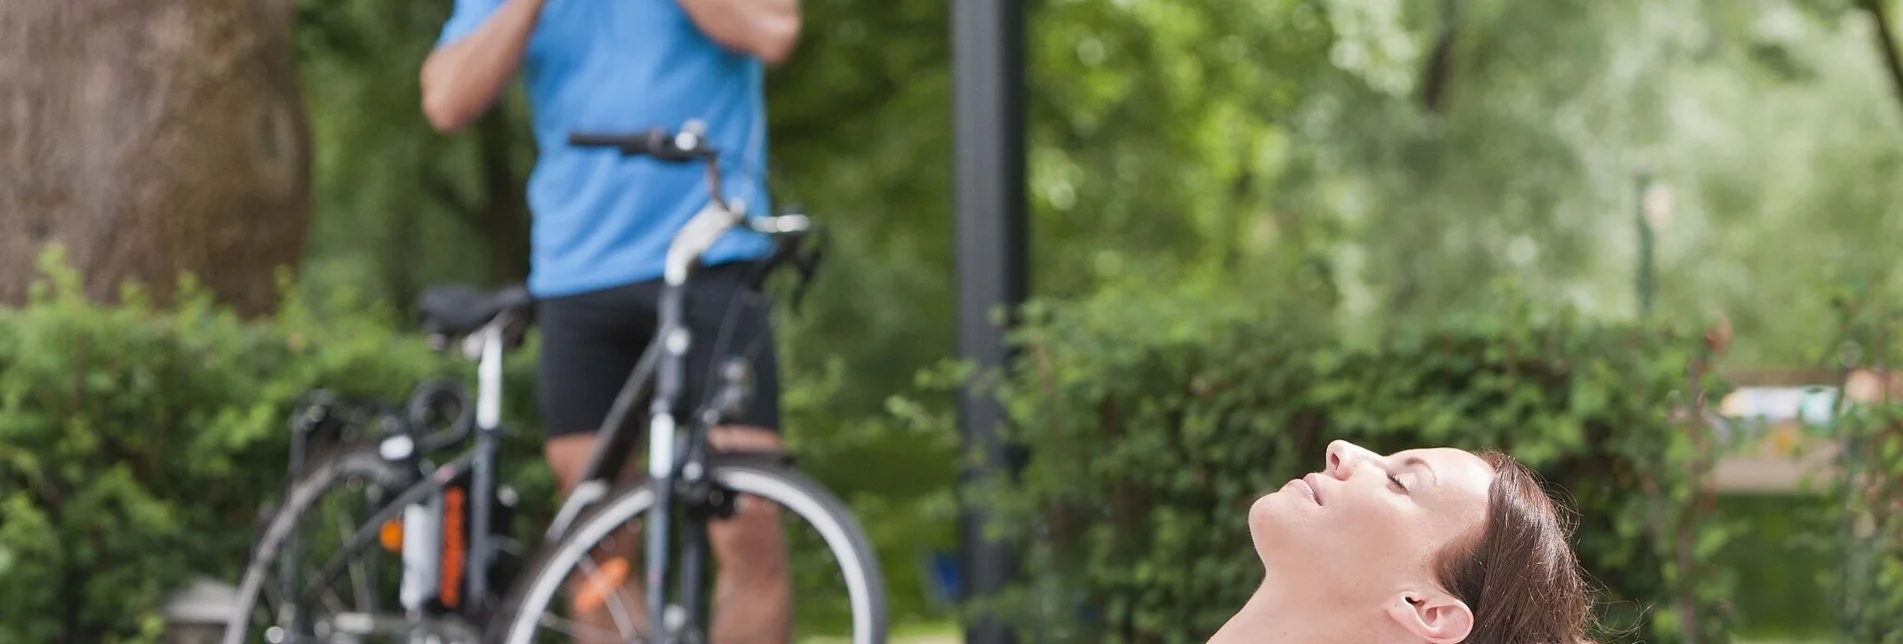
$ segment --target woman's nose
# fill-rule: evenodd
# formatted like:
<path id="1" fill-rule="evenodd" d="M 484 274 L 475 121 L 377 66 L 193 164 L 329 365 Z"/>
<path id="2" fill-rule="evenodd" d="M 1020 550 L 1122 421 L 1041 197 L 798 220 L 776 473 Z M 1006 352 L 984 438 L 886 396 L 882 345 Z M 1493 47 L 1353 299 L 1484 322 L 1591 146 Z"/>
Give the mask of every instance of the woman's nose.
<path id="1" fill-rule="evenodd" d="M 1369 450 L 1342 440 L 1336 440 L 1330 442 L 1326 450 L 1326 474 L 1341 480 L 1347 480 L 1359 464 L 1375 455 Z"/>

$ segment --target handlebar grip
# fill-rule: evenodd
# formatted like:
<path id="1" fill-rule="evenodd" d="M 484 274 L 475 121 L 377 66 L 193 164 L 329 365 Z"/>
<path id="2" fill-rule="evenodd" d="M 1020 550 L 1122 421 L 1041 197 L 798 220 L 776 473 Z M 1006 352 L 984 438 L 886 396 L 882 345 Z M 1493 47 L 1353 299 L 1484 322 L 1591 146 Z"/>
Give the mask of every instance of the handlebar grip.
<path id="1" fill-rule="evenodd" d="M 665 145 L 665 139 L 655 133 L 644 135 L 617 135 L 574 133 L 568 136 L 569 145 L 580 147 L 602 147 L 615 148 L 626 154 L 661 156 L 658 152 L 656 144 Z"/>

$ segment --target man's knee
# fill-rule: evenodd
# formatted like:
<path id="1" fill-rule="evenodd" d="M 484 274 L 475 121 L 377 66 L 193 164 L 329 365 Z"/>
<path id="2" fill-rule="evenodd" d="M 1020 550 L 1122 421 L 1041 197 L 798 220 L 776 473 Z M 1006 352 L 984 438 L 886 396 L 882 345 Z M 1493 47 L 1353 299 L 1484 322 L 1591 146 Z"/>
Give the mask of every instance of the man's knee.
<path id="1" fill-rule="evenodd" d="M 714 427 L 708 432 L 708 444 L 711 450 L 716 452 L 727 451 L 747 452 L 754 451 L 772 451 L 781 449 L 784 444 L 782 437 L 777 433 L 763 427 L 741 425 Z"/>

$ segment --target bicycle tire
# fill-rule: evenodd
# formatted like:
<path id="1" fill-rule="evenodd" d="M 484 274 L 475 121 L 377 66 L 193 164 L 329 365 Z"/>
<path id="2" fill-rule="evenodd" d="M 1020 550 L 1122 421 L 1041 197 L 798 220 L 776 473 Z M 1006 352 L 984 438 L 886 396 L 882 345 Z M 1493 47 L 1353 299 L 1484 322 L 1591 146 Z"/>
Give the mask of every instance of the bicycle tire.
<path id="1" fill-rule="evenodd" d="M 341 449 L 329 455 L 314 459 L 308 470 L 291 486 L 283 501 L 254 541 L 253 550 L 238 587 L 232 617 L 221 640 L 225 644 L 245 644 L 256 604 L 261 599 L 265 580 L 273 574 L 283 542 L 307 510 L 349 474 L 362 474 L 398 490 L 408 481 L 401 465 L 380 458 L 372 446 Z"/>
<path id="2" fill-rule="evenodd" d="M 711 478 L 739 493 L 758 496 L 775 503 L 816 529 L 837 561 L 847 582 L 853 625 L 852 644 L 886 644 L 888 625 L 885 582 L 876 554 L 862 527 L 840 499 L 811 478 L 786 467 L 715 463 L 708 471 Z M 561 541 L 541 548 L 491 619 L 485 641 L 494 644 L 525 644 L 533 633 L 534 622 L 555 598 L 574 567 L 592 546 L 612 530 L 648 513 L 653 507 L 653 492 L 643 481 L 619 486 L 579 517 Z"/>

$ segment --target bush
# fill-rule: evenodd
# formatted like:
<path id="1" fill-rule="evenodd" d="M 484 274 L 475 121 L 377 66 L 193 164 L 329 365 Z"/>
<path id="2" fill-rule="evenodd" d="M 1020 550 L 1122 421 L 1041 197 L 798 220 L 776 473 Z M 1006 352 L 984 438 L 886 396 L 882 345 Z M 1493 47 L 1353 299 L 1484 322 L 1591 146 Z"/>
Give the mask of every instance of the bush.
<path id="1" fill-rule="evenodd" d="M 262 504 L 284 490 L 291 407 L 310 389 L 324 387 L 349 396 L 400 397 L 420 377 L 470 372 L 464 364 L 433 354 L 418 336 L 395 333 L 387 317 L 363 312 L 346 297 L 319 310 L 293 297 L 270 319 L 242 321 L 186 281 L 175 307 L 156 308 L 135 287 L 127 288 L 120 304 L 104 306 L 86 302 L 77 277 L 53 251 L 42 264 L 49 278 L 35 284 L 27 307 L 0 311 L 0 607 L 0 642 L 99 642 L 154 641 L 162 624 L 158 611 L 167 595 L 200 573 L 234 581 L 239 573 Z M 547 478 L 517 471 L 532 489 Z M 513 462 L 533 469 L 532 458 Z"/>
<path id="2" fill-rule="evenodd" d="M 1845 560 L 1836 578 L 1825 584 L 1836 591 L 1833 605 L 1841 607 L 1839 632 L 1848 641 L 1881 644 L 1903 644 L 1903 401 L 1849 409 L 1838 424 L 1845 446 L 1840 475 L 1823 485 L 1830 502 L 1825 525 L 1839 529 L 1835 537 L 1845 542 Z"/>
<path id="3" fill-rule="evenodd" d="M 1903 644 L 1903 384 L 1892 370 L 1903 356 L 1903 338 L 1896 331 L 1899 319 L 1897 311 L 1878 306 L 1864 293 L 1851 291 L 1836 299 L 1847 364 L 1871 366 L 1869 387 L 1857 387 L 1847 380 L 1839 390 L 1848 394 L 1864 388 L 1860 395 L 1845 395 L 1830 431 L 1841 446 L 1836 475 L 1819 481 L 1819 489 L 1827 500 L 1820 525 L 1831 534 L 1817 534 L 1815 540 L 1829 542 L 1833 554 L 1844 558 L 1836 572 L 1819 575 L 1838 613 L 1838 632 L 1843 641 L 1879 644 Z"/>
<path id="4" fill-rule="evenodd" d="M 1346 439 L 1380 451 L 1439 445 L 1506 449 L 1567 493 L 1583 516 L 1577 543 L 1582 562 L 1601 585 L 1608 631 L 1642 633 L 1647 641 L 1725 642 L 1727 575 L 1711 562 L 1728 537 L 1699 485 L 1713 450 L 1681 404 L 1721 393 L 1715 378 L 1702 376 L 1707 349 L 1697 334 L 1678 326 L 1593 323 L 1563 312 L 1542 316 L 1508 296 L 1499 312 L 1408 327 L 1359 341 L 1292 301 L 1254 307 L 1232 290 L 1188 288 L 1161 295 L 1119 289 L 1081 302 L 1031 304 L 1015 338 L 1023 358 L 992 384 L 1008 408 L 1008 436 L 1031 455 L 1016 484 L 996 482 L 976 498 L 995 509 L 1001 534 L 1021 544 L 1022 583 L 989 606 L 1026 629 L 1034 622 L 1038 641 L 1201 642 L 1241 606 L 1261 580 L 1244 521 L 1256 497 L 1319 465 L 1327 440 Z"/>

